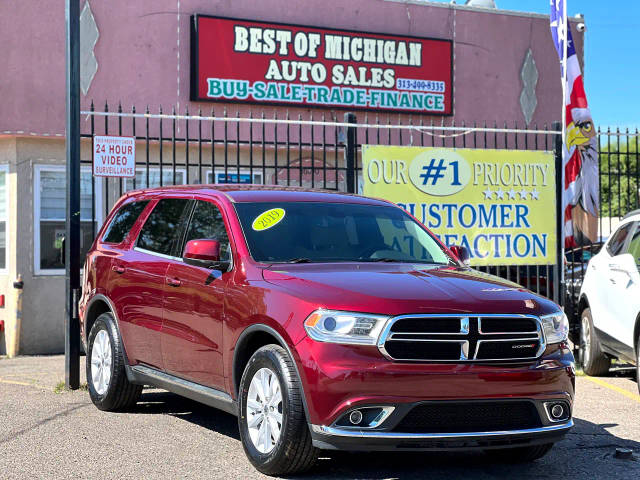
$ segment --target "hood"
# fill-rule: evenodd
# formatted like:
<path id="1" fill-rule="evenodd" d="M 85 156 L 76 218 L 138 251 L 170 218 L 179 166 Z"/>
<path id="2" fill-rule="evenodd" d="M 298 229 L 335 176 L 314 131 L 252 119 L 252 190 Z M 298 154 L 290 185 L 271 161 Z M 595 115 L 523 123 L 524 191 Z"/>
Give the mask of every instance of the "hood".
<path id="1" fill-rule="evenodd" d="M 291 265 L 275 264 L 262 270 L 264 280 L 295 296 L 315 304 L 322 308 L 394 315 L 414 313 L 467 313 L 530 314 L 539 315 L 557 311 L 558 307 L 552 302 L 516 284 L 494 276 L 466 268 L 394 263 L 334 263 L 330 264 L 297 264 Z"/>

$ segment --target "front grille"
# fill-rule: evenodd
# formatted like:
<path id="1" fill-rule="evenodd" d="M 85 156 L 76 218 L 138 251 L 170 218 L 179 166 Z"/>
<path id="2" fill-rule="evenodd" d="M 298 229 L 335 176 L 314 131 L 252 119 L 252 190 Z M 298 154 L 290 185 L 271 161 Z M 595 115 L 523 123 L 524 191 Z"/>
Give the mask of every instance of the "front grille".
<path id="1" fill-rule="evenodd" d="M 538 428 L 542 426 L 540 416 L 537 409 L 531 401 L 503 401 L 501 402 L 482 402 L 478 403 L 465 402 L 427 403 L 420 404 L 414 407 L 409 412 L 393 430 L 394 432 L 413 433 L 446 433 L 487 432 Z"/>
<path id="2" fill-rule="evenodd" d="M 379 344 L 382 353 L 394 361 L 422 361 L 451 362 L 532 360 L 539 356 L 544 348 L 544 341 L 541 325 L 537 317 L 522 315 L 471 315 L 467 316 L 435 315 L 407 315 L 392 319 L 382 334 Z"/>

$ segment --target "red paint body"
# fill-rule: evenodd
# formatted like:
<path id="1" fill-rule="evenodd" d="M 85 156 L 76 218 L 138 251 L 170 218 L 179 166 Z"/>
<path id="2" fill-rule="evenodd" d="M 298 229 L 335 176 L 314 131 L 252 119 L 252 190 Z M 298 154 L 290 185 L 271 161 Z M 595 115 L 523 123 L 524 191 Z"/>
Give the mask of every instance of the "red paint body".
<path id="1" fill-rule="evenodd" d="M 388 361 L 375 346 L 341 345 L 317 342 L 308 337 L 302 324 L 309 314 L 319 308 L 391 315 L 426 313 L 497 313 L 543 315 L 559 310 L 553 302 L 496 277 L 464 268 L 450 267 L 418 271 L 408 264 L 393 263 L 261 264 L 251 258 L 232 203 L 241 202 L 309 201 L 389 205 L 382 201 L 355 196 L 290 189 L 242 186 L 197 186 L 154 189 L 126 194 L 112 210 L 134 199 L 151 200 L 125 240 L 119 246 L 101 242 L 104 226 L 88 255 L 80 309 L 86 336 L 87 312 L 97 294 L 109 299 L 116 315 L 130 365 L 144 363 L 186 379 L 227 392 L 235 399 L 238 379 L 234 377 L 234 354 L 239 337 L 250 325 L 263 324 L 278 332 L 294 357 L 304 389 L 310 424 L 329 425 L 353 403 L 403 403 L 423 400 L 516 398 L 539 399 L 563 398 L 572 403 L 574 391 L 573 357 L 565 344 L 550 345 L 539 360 L 515 365 L 406 363 Z M 185 264 L 179 258 L 162 258 L 134 249 L 135 239 L 157 199 L 169 197 L 196 199 L 213 202 L 221 209 L 231 244 L 234 268 L 212 280 L 208 269 Z"/>

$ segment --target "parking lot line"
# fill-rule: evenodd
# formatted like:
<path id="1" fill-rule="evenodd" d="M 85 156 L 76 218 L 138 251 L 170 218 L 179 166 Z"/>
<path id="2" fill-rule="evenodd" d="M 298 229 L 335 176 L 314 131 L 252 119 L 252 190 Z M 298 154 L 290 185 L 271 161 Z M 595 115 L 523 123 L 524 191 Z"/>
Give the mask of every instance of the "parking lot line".
<path id="1" fill-rule="evenodd" d="M 0 378 L 0 383 L 16 385 L 32 387 L 37 388 L 43 390 L 48 390 L 47 388 L 37 384 L 33 383 L 22 382 L 13 380 L 8 380 Z"/>
<path id="2" fill-rule="evenodd" d="M 623 395 L 639 403 L 640 403 L 640 395 L 630 392 L 626 390 L 615 385 L 609 383 L 599 378 L 592 377 L 588 376 L 583 376 L 588 380 L 599 385 L 614 391 Z"/>

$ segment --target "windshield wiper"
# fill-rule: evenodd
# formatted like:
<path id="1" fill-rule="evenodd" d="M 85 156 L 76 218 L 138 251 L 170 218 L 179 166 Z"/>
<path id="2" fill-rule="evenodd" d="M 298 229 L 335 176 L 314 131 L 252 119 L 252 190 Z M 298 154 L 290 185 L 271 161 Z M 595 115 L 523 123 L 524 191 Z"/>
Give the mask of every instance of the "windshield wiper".
<path id="1" fill-rule="evenodd" d="M 367 261 L 374 262 L 388 262 L 407 263 L 413 263 L 409 260 L 407 260 L 395 259 L 387 257 L 384 257 L 380 258 L 375 258 L 367 260 Z"/>
<path id="2" fill-rule="evenodd" d="M 284 263 L 313 263 L 311 262 L 313 261 L 308 258 L 302 257 L 298 257 L 296 258 L 290 259 L 285 261 Z"/>

